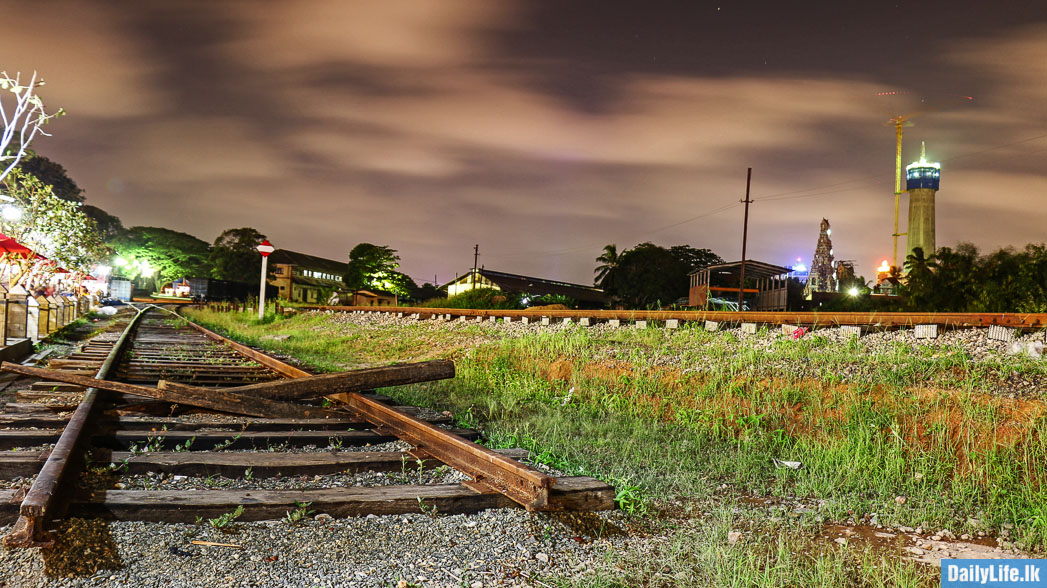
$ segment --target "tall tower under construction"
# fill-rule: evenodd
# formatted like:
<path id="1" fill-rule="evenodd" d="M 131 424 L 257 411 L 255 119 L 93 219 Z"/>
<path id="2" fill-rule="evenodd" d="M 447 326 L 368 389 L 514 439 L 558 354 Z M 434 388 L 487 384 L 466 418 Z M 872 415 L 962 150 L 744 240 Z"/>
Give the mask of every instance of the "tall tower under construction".
<path id="1" fill-rule="evenodd" d="M 935 195 L 939 188 L 940 176 L 940 163 L 926 161 L 925 144 L 921 149 L 921 159 L 906 166 L 906 186 L 909 196 L 909 208 L 907 234 L 907 257 L 917 247 L 921 248 L 926 258 L 935 253 Z"/>

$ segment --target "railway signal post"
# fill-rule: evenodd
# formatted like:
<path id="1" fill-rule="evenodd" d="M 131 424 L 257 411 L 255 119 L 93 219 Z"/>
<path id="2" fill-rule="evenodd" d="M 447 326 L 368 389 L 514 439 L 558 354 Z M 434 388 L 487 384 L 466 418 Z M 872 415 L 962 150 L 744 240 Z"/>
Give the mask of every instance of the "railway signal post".
<path id="1" fill-rule="evenodd" d="M 267 269 L 267 258 L 275 249 L 267 239 L 260 244 L 256 248 L 262 256 L 261 276 L 260 285 L 260 292 L 258 302 L 258 316 L 259 320 L 263 319 L 265 304 L 266 281 Z"/>

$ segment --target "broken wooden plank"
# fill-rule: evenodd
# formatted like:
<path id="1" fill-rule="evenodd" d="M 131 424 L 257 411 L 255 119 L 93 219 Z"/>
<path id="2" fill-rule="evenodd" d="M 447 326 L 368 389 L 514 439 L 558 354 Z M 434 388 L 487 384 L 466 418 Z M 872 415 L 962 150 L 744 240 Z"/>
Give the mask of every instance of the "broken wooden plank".
<path id="1" fill-rule="evenodd" d="M 231 392 L 256 395 L 267 398 L 286 400 L 316 398 L 338 393 L 350 392 L 453 378 L 455 374 L 454 362 L 447 360 L 434 360 L 425 362 L 396 365 L 272 381 L 226 389 Z"/>
<path id="2" fill-rule="evenodd" d="M 70 505 L 70 516 L 88 516 L 120 520 L 163 522 L 194 522 L 198 517 L 213 518 L 229 512 L 242 505 L 244 509 L 239 521 L 272 520 L 282 518 L 299 503 L 310 502 L 310 509 L 337 517 L 416 513 L 420 511 L 420 502 L 442 514 L 462 514 L 478 512 L 485 509 L 518 506 L 505 495 L 492 491 L 478 492 L 462 484 L 335 488 L 311 490 L 232 490 L 197 492 L 176 491 L 110 490 Z M 576 510 L 583 504 L 585 510 L 614 508 L 614 489 L 591 478 L 574 479 L 566 476 L 557 480 L 549 495 L 550 508 Z M 0 524 L 9 523 L 14 514 L 9 502 L 16 493 L 12 490 L 0 490 Z"/>
<path id="3" fill-rule="evenodd" d="M 342 418 L 316 419 L 260 419 L 254 418 L 235 421 L 201 421 L 187 422 L 182 419 L 156 416 L 133 416 L 117 414 L 104 416 L 97 422 L 104 428 L 114 430 L 147 430 L 151 429 L 190 430 L 225 428 L 239 430 L 243 429 L 255 431 L 283 431 L 313 429 L 326 430 L 337 426 L 340 430 L 369 428 L 370 424 L 360 419 L 354 419 L 346 415 Z M 45 412 L 30 414 L 0 414 L 0 429 L 27 428 L 59 428 L 64 427 L 69 418 Z M 445 424 L 452 422 L 451 417 L 440 414 L 424 419 L 428 422 Z M 416 416 L 421 412 L 417 407 L 405 406 L 397 406 L 397 410 Z"/>
<path id="4" fill-rule="evenodd" d="M 132 475 L 159 472 L 171 475 L 243 477 L 246 470 L 250 469 L 252 477 L 259 479 L 279 476 L 322 475 L 349 472 L 404 472 L 412 476 L 419 468 L 430 469 L 443 465 L 435 460 L 422 460 L 421 467 L 415 457 L 406 452 L 344 451 L 295 453 L 261 452 L 152 452 L 133 454 L 129 452 L 96 449 L 91 452 L 92 465 L 120 464 L 119 473 Z M 49 452 L 45 451 L 0 451 L 0 480 L 36 475 Z M 502 449 L 497 452 L 515 459 L 525 459 L 528 452 L 522 449 Z"/>
<path id="5" fill-rule="evenodd" d="M 0 366 L 1 370 L 91 387 L 161 400 L 168 402 L 257 417 L 280 418 L 289 418 L 344 417 L 344 413 L 304 405 L 258 398 L 226 392 L 220 389 L 207 389 L 186 385 L 171 383 L 162 388 L 156 388 L 96 379 L 76 374 L 19 365 L 4 361 Z"/>
<path id="6" fill-rule="evenodd" d="M 330 443 L 357 446 L 395 441 L 397 437 L 391 432 L 365 430 L 343 431 L 181 431 L 145 430 L 107 431 L 100 429 L 99 434 L 92 437 L 91 441 L 95 446 L 116 449 L 128 449 L 132 444 L 147 445 L 153 443 L 169 449 L 189 441 L 192 449 L 204 450 L 223 446 L 230 449 L 264 449 L 285 445 L 295 447 L 313 445 L 326 448 Z M 57 442 L 61 434 L 60 429 L 0 430 L 0 450 L 7 450 L 16 447 L 33 447 Z M 451 429 L 452 433 L 471 440 L 479 438 L 478 432 L 467 429 Z"/>

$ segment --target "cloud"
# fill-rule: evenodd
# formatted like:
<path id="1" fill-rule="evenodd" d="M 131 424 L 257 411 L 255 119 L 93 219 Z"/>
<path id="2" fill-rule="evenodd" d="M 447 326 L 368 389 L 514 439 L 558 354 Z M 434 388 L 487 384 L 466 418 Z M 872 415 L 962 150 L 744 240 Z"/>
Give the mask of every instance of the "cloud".
<path id="1" fill-rule="evenodd" d="M 73 117 L 95 117 L 107 119 L 120 119 L 156 115 L 171 106 L 150 82 L 151 66 L 136 50 L 133 43 L 119 32 L 121 28 L 108 9 L 92 3 L 31 3 L 7 1 L 0 3 L 0 11 L 4 16 L 4 34 L 0 36 L 1 68 L 12 74 L 18 70 L 24 73 L 39 72 L 48 84 L 39 92 L 50 108 L 62 107 Z"/>
<path id="2" fill-rule="evenodd" d="M 45 99 L 72 112 L 53 127 L 46 154 L 64 164 L 87 191 L 88 199 L 135 224 L 167 225 L 209 239 L 227 227 L 252 225 L 266 233 L 280 246 L 339 259 L 358 241 L 380 242 L 400 250 L 407 272 L 429 280 L 435 271 L 444 279 L 470 266 L 472 244 L 481 243 L 481 263 L 502 270 L 587 282 L 603 244 L 616 242 L 621 249 L 647 240 L 712 248 L 727 259 L 740 256 L 741 208 L 747 166 L 754 168 L 749 254 L 777 264 L 812 255 L 821 217 L 833 223 L 839 257 L 857 260 L 865 274 L 889 251 L 893 204 L 893 130 L 883 124 L 896 108 L 874 94 L 897 82 L 872 75 L 876 64 L 858 63 L 844 76 L 808 67 L 801 73 L 745 67 L 744 74 L 711 76 L 688 63 L 730 63 L 729 52 L 707 41 L 709 55 L 677 56 L 672 68 L 648 67 L 634 54 L 617 70 L 611 54 L 583 75 L 608 91 L 581 107 L 591 86 L 570 81 L 593 63 L 570 60 L 565 53 L 513 52 L 504 37 L 533 26 L 525 3 L 453 1 L 326 2 L 222 3 L 214 19 L 173 4 L 162 11 L 111 9 L 103 3 L 4 5 L 9 32 L 0 38 L 3 68 L 39 69 L 50 81 Z M 940 245 L 964 238 L 999 243 L 1041 239 L 1045 211 L 1028 203 L 1043 194 L 1043 140 L 1016 143 L 1045 131 L 1047 29 L 1041 24 L 970 39 L 946 38 L 929 54 L 897 66 L 900 78 L 918 78 L 922 67 L 947 81 L 941 92 L 979 88 L 974 104 L 922 114 L 905 134 L 905 160 L 913 159 L 921 139 L 944 165 L 938 229 Z M 127 182 L 124 194 L 110 194 L 105 187 L 114 176 Z M 581 47 L 580 28 L 563 33 Z M 553 71 L 563 87 L 546 82 Z"/>

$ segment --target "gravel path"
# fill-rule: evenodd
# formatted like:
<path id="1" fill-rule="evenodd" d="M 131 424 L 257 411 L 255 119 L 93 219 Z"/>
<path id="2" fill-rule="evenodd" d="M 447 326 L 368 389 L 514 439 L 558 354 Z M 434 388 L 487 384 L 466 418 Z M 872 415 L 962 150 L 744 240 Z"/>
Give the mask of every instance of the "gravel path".
<path id="1" fill-rule="evenodd" d="M 204 525 L 71 520 L 63 524 L 58 536 L 59 547 L 51 551 L 23 550 L 0 552 L 0 587 L 67 586 L 204 587 L 392 587 L 402 580 L 417 586 L 532 586 L 543 577 L 572 575 L 583 572 L 609 550 L 616 550 L 633 540 L 623 529 L 628 525 L 622 513 L 540 515 L 519 509 L 496 509 L 475 514 L 431 517 L 423 514 L 374 516 L 333 520 L 323 515 L 299 526 L 280 521 L 234 524 L 231 533 Z M 240 548 L 192 545 L 193 540 L 235 544 Z"/>

